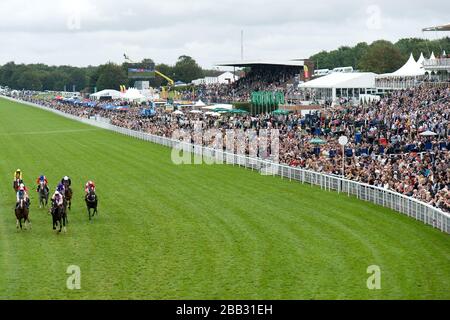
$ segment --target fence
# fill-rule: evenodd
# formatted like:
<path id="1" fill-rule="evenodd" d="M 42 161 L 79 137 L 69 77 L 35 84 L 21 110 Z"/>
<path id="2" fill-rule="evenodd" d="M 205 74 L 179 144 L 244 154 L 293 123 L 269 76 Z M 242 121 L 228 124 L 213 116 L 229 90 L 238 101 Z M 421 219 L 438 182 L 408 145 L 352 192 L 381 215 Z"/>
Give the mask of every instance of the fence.
<path id="1" fill-rule="evenodd" d="M 393 191 L 345 179 L 339 177 L 274 163 L 269 161 L 231 153 L 222 150 L 218 150 L 198 145 L 191 144 L 168 138 L 128 129 L 112 125 L 103 121 L 97 121 L 93 119 L 82 118 L 68 114 L 62 112 L 51 108 L 28 102 L 18 101 L 25 104 L 52 112 L 64 117 L 90 125 L 113 131 L 128 136 L 168 147 L 175 148 L 189 152 L 195 155 L 199 155 L 228 164 L 244 167 L 253 170 L 257 170 L 266 175 L 281 176 L 279 177 L 319 186 L 322 189 L 328 191 L 336 191 L 351 196 L 355 196 L 359 199 L 377 204 L 392 209 L 440 230 L 443 232 L 450 234 L 450 214 L 429 205 L 420 201 Z M 7 98 L 14 101 L 18 100 Z"/>

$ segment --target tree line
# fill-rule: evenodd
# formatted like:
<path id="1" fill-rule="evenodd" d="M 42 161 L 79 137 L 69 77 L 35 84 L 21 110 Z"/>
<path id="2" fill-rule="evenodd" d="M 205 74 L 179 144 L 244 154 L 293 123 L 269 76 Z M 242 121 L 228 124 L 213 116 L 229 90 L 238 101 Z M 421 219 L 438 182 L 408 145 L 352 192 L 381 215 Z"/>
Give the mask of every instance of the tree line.
<path id="1" fill-rule="evenodd" d="M 450 37 L 445 38 L 434 40 L 415 38 L 407 38 L 401 39 L 395 43 L 384 40 L 378 40 L 369 45 L 364 41 L 352 47 L 348 46 L 343 46 L 331 51 L 322 51 L 310 57 L 314 63 L 316 69 L 332 69 L 338 67 L 352 66 L 356 70 L 379 73 L 378 74 L 393 72 L 402 66 L 407 60 L 412 52 L 416 61 L 422 52 L 427 59 L 433 51 L 436 56 L 444 51 L 450 55 Z"/>
<path id="2" fill-rule="evenodd" d="M 100 90 L 111 88 L 118 89 L 120 85 L 132 86 L 137 79 L 128 79 L 128 68 L 146 68 L 153 65 L 157 70 L 175 81 L 189 83 L 193 80 L 207 76 L 216 76 L 221 73 L 216 70 L 209 70 L 201 68 L 193 58 L 186 55 L 181 55 L 174 65 L 160 64 L 155 64 L 152 59 L 145 59 L 138 63 L 130 63 L 116 64 L 111 62 L 98 66 L 79 67 L 67 66 L 50 66 L 43 64 L 17 64 L 10 62 L 0 67 L 0 85 L 20 90 L 27 89 L 40 91 L 44 90 L 59 91 L 65 90 L 72 91 L 75 87 L 75 91 L 93 92 L 95 89 Z M 433 51 L 437 56 L 444 51 L 450 54 L 450 37 L 440 39 L 432 40 L 413 38 L 402 39 L 394 43 L 384 40 L 378 40 L 369 45 L 363 41 L 352 47 L 344 46 L 332 51 L 322 51 L 310 57 L 314 63 L 316 69 L 331 69 L 338 67 L 351 66 L 356 70 L 380 73 L 393 72 L 404 64 L 412 51 L 416 61 L 422 51 L 427 58 Z M 167 85 L 167 80 L 157 76 L 150 80 L 150 86 L 157 87 Z"/>
<path id="3" fill-rule="evenodd" d="M 148 68 L 155 65 L 155 69 L 174 80 L 189 83 L 193 80 L 207 76 L 216 76 L 221 73 L 216 70 L 212 70 L 202 69 L 192 57 L 184 55 L 179 57 L 177 61 L 174 65 L 160 64 L 155 64 L 152 59 L 145 59 L 137 63 L 126 62 L 121 65 L 111 62 L 98 66 L 79 67 L 67 66 L 49 66 L 45 64 L 16 64 L 13 62 L 9 62 L 0 67 L 0 85 L 20 90 L 24 89 L 40 91 L 48 90 L 53 91 L 71 91 L 75 88 L 75 91 L 93 92 L 95 89 L 99 91 L 105 89 L 119 89 L 120 85 L 133 86 L 135 81 L 141 79 L 128 79 L 128 68 Z M 156 87 L 167 85 L 167 80 L 158 76 L 149 80 L 151 86 Z"/>

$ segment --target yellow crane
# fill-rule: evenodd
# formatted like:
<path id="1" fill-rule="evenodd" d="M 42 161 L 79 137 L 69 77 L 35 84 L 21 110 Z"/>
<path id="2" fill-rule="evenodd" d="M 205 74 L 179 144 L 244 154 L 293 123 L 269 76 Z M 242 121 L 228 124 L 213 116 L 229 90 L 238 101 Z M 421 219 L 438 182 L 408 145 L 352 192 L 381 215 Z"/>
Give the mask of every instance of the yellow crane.
<path id="1" fill-rule="evenodd" d="M 163 78 L 168 81 L 169 87 L 173 86 L 175 82 L 170 78 L 162 73 L 155 69 L 155 74 Z M 137 63 L 133 61 L 125 54 L 124 53 L 124 58 L 131 63 L 135 64 Z"/>
<path id="2" fill-rule="evenodd" d="M 173 86 L 174 85 L 174 81 L 170 78 L 162 73 L 156 70 L 155 69 L 155 74 L 156 74 L 163 78 L 167 80 L 169 84 L 169 86 Z"/>

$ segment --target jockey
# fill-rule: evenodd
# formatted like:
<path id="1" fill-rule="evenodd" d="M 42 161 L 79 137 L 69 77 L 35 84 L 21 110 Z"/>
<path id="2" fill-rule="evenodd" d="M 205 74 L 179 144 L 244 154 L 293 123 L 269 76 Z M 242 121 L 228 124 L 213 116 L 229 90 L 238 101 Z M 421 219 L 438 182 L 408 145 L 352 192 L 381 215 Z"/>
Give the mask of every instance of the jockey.
<path id="1" fill-rule="evenodd" d="M 42 175 L 36 180 L 37 186 L 38 184 L 37 188 L 37 192 L 39 192 L 39 190 L 41 182 L 45 183 L 44 184 L 44 189 L 45 187 L 48 192 L 49 190 L 48 185 L 48 181 L 45 175 Z"/>
<path id="2" fill-rule="evenodd" d="M 58 206 L 62 206 L 63 204 L 63 196 L 59 190 L 60 190 L 59 185 L 58 187 L 55 191 L 55 192 L 52 196 L 52 201 Z"/>
<path id="3" fill-rule="evenodd" d="M 21 170 L 19 169 L 17 169 L 14 173 L 14 180 L 23 180 L 23 174 Z"/>
<path id="4" fill-rule="evenodd" d="M 64 186 L 66 189 L 70 187 L 71 185 L 71 180 L 68 176 L 64 176 L 61 180 L 61 182 Z"/>
<path id="5" fill-rule="evenodd" d="M 95 184 L 94 182 L 90 180 L 90 181 L 87 182 L 85 186 L 85 193 L 88 194 L 90 189 L 92 189 L 95 193 Z"/>
<path id="6" fill-rule="evenodd" d="M 64 184 L 60 183 L 59 183 L 56 189 L 63 197 L 65 193 L 65 188 Z"/>
<path id="7" fill-rule="evenodd" d="M 36 181 L 37 184 L 41 184 L 39 183 L 44 182 L 45 185 L 48 185 L 48 181 L 45 175 L 41 175 Z"/>
<path id="8" fill-rule="evenodd" d="M 29 208 L 30 202 L 30 200 L 28 194 L 28 190 L 24 184 L 22 183 L 21 183 L 16 194 L 16 207 L 18 207 L 20 200 L 24 200 L 26 204 L 27 208 Z"/>
<path id="9" fill-rule="evenodd" d="M 23 183 L 23 175 L 21 170 L 19 169 L 17 169 L 14 173 L 13 187 L 17 189 L 15 190 L 18 191 L 18 188 L 21 183 Z M 16 186 L 16 184 L 17 180 L 18 182 Z"/>

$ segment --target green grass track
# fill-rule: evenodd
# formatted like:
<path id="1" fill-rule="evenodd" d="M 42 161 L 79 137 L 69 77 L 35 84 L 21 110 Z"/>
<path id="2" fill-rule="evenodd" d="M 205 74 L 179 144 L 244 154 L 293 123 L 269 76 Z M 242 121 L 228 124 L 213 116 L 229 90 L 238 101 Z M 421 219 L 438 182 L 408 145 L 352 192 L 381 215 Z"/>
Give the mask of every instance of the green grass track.
<path id="1" fill-rule="evenodd" d="M 279 178 L 263 176 L 250 170 L 226 165 L 173 165 L 170 149 L 72 121 L 45 111 L 0 99 L 0 299 L 450 299 L 450 239 L 448 235 L 393 211 L 343 195 Z M 51 218 L 44 209 L 38 209 L 37 193 L 32 191 L 31 215 L 33 230 L 16 232 L 13 209 L 15 198 L 12 186 L 13 171 L 18 168 L 23 169 L 25 182 L 32 188 L 37 177 L 43 173 L 48 176 L 52 192 L 58 179 L 67 174 L 73 179 L 74 201 L 67 233 L 58 235 L 52 230 Z M 89 223 L 83 199 L 83 185 L 89 179 L 95 180 L 99 197 L 99 216 Z M 67 268 L 70 264 L 81 267 L 81 290 L 66 289 Z M 368 290 L 366 269 L 370 264 L 381 267 L 381 290 Z"/>

